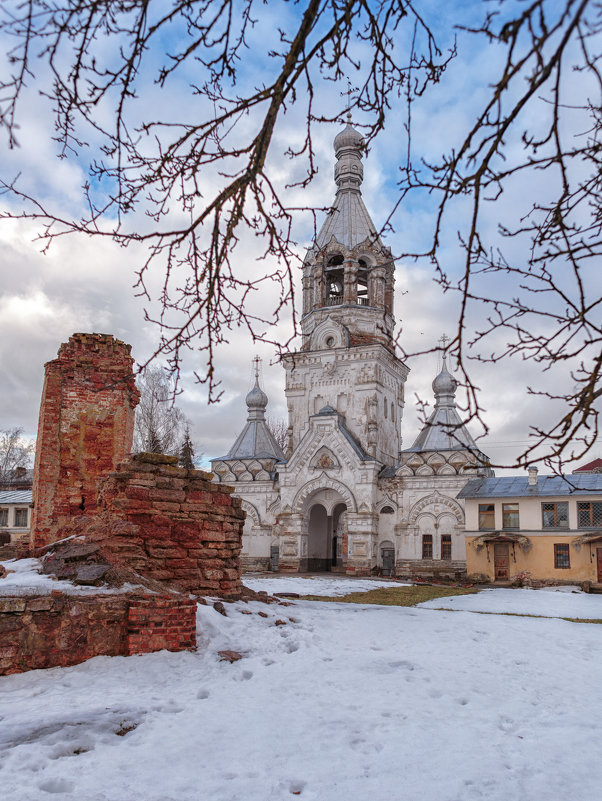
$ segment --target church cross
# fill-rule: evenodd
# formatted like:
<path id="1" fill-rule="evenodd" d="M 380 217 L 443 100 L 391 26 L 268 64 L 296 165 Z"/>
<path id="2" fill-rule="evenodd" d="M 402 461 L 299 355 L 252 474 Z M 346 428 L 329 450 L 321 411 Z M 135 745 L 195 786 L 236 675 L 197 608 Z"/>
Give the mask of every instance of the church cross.
<path id="1" fill-rule="evenodd" d="M 351 124 L 352 117 L 351 114 L 351 97 L 354 91 L 356 91 L 351 85 L 350 79 L 347 79 L 347 91 L 341 92 L 341 96 L 347 95 L 347 119 L 349 124 Z"/>
<path id="2" fill-rule="evenodd" d="M 449 337 L 445 334 L 444 334 L 440 337 L 439 342 L 442 350 L 446 350 L 447 343 L 451 341 Z"/>
<path id="3" fill-rule="evenodd" d="M 257 382 L 258 384 L 259 376 L 259 368 L 261 360 L 261 358 L 257 355 L 256 355 L 253 360 L 255 367 L 254 366 L 256 384 Z"/>

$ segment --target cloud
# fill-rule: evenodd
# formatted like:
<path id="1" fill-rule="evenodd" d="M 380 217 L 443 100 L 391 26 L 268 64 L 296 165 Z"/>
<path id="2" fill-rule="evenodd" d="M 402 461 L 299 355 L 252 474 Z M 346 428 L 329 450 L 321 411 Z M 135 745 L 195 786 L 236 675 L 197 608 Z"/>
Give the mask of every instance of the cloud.
<path id="1" fill-rule="evenodd" d="M 23 425 L 30 435 L 35 433 L 44 362 L 55 357 L 59 345 L 77 330 L 109 332 L 132 344 L 135 360 L 144 362 L 157 346 L 158 330 L 143 320 L 145 303 L 134 295 L 135 271 L 145 258 L 141 248 L 123 249 L 105 238 L 61 237 L 43 257 L 35 241 L 36 225 L 26 222 L 2 221 L 0 255 L 3 264 L 0 306 L 0 350 L 6 385 L 0 401 L 0 427 Z M 244 398 L 252 382 L 250 361 L 257 352 L 263 359 L 263 382 L 271 402 L 267 414 L 285 418 L 284 375 L 272 346 L 254 342 L 245 330 L 233 328 L 224 344 L 217 348 L 217 367 L 223 395 L 219 405 L 206 406 L 206 387 L 195 384 L 194 371 L 204 372 L 205 354 L 188 352 L 182 368 L 182 394 L 177 401 L 192 422 L 196 447 L 212 457 L 226 453 L 246 421 Z M 501 53 L 460 34 L 460 54 L 443 77 L 412 109 L 415 132 L 413 147 L 416 158 L 436 159 L 466 128 L 491 84 Z M 0 158 L 0 174 L 12 176 L 21 170 L 25 188 L 37 192 L 57 210 L 77 216 L 83 212 L 80 189 L 86 178 L 84 161 L 57 160 L 50 111 L 33 86 L 21 109 L 20 149 Z M 525 394 L 532 382 L 549 389 L 564 379 L 557 371 L 542 375 L 532 362 L 514 361 L 494 365 L 474 364 L 474 379 L 482 388 L 481 399 L 491 433 L 480 447 L 512 457 L 527 439 L 529 425 L 551 419 L 553 412 L 541 400 Z M 338 129 L 325 126 L 314 129 L 314 144 L 319 173 L 308 189 L 283 187 L 304 177 L 305 166 L 285 156 L 286 149 L 301 145 L 304 135 L 304 96 L 280 115 L 268 164 L 270 175 L 290 206 L 301 209 L 293 214 L 293 232 L 301 258 L 314 233 L 313 216 L 301 208 L 329 206 L 334 197 L 332 141 Z M 409 353 L 430 349 L 443 333 L 453 334 L 458 296 L 443 293 L 434 281 L 431 264 L 401 261 L 397 268 L 396 316 L 401 330 L 399 344 Z M 398 196 L 398 167 L 405 155 L 404 123 L 406 110 L 403 100 L 392 99 L 388 126 L 374 143 L 365 165 L 364 198 L 377 226 L 383 224 Z M 193 67 L 164 92 L 154 85 L 152 69 L 143 78 L 134 116 L 153 118 L 160 111 L 164 118 L 190 120 L 207 112 L 198 97 L 192 99 L 188 82 L 196 80 Z M 394 217 L 386 241 L 395 254 L 425 248 L 432 231 L 435 196 L 419 193 L 408 196 Z M 414 396 L 432 402 L 431 383 L 438 369 L 436 355 L 410 357 L 403 430 L 405 447 L 411 445 L 421 427 Z M 285 3 L 286 16 L 277 20 L 274 12 L 251 34 L 255 57 L 241 69 L 242 85 L 267 83 L 274 63 L 264 53 L 278 38 L 275 25 L 288 26 L 298 12 Z M 467 223 L 467 203 L 461 200 L 451 209 L 442 240 L 441 262 L 451 275 L 459 275 L 463 265 L 456 232 Z M 486 230 L 495 238 L 498 222 L 520 206 L 526 191 L 519 180 L 499 201 L 484 208 Z M 243 235 L 234 259 L 250 275 L 261 271 L 261 243 L 249 232 Z M 433 3 L 446 46 L 452 25 L 470 19 L 475 12 L 466 5 Z M 344 107 L 343 86 L 322 83 L 315 97 L 316 113 Z M 277 302 L 277 287 L 266 283 L 250 302 L 250 307 L 269 316 Z M 491 294 L 512 293 L 515 289 L 503 276 L 483 278 Z M 198 176 L 205 197 L 219 185 L 217 171 L 208 169 Z M 284 316 L 273 334 L 277 342 L 287 341 L 293 324 Z M 150 230 L 154 223 L 138 212 L 132 215 L 130 225 Z M 251 114 L 241 119 L 239 133 L 256 130 L 257 118 Z M 157 296 L 163 276 L 160 267 L 149 276 L 151 291 Z M 491 339 L 489 350 L 504 346 L 506 334 L 500 330 Z M 509 253 L 518 263 L 524 255 L 519 243 L 510 243 Z M 541 195 L 548 193 L 550 177 L 543 175 L 537 189 Z M 600 293 L 600 277 L 591 276 L 591 293 Z M 476 309 L 470 323 L 476 328 L 484 315 Z M 300 303 L 300 272 L 296 273 L 297 307 Z M 179 218 L 175 207 L 169 220 Z"/>

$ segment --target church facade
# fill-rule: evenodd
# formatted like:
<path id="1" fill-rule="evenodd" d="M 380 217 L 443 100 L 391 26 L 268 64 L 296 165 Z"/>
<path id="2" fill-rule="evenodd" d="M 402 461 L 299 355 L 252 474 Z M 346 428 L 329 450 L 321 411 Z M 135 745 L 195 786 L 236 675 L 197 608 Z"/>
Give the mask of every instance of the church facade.
<path id="1" fill-rule="evenodd" d="M 216 481 L 233 485 L 247 514 L 243 538 L 243 566 L 249 570 L 270 569 L 295 572 L 329 570 L 364 576 L 377 571 L 390 575 L 459 576 L 465 573 L 464 510 L 456 495 L 471 477 L 492 475 L 481 452 L 461 421 L 454 402 L 457 383 L 444 364 L 433 384 L 436 407 L 411 448 L 402 450 L 401 437 L 405 385 L 410 370 L 395 353 L 393 304 L 394 292 L 394 265 L 390 249 L 382 243 L 361 196 L 363 137 L 349 124 L 334 139 L 336 199 L 312 247 L 307 252 L 303 268 L 302 342 L 299 350 L 283 356 L 288 417 L 287 447 L 283 452 L 264 421 L 268 399 L 260 386 L 257 369 L 255 385 L 246 397 L 249 419 L 227 455 L 211 461 Z"/>

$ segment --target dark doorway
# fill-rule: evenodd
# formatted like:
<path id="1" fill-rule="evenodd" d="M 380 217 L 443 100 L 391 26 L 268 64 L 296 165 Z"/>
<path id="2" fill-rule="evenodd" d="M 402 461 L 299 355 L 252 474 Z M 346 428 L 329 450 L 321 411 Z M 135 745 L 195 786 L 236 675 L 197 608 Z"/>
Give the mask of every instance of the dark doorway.
<path id="1" fill-rule="evenodd" d="M 342 513 L 347 509 L 344 503 L 337 504 L 330 516 L 322 504 L 318 503 L 310 508 L 308 519 L 308 551 L 307 570 L 311 572 L 318 572 L 334 570 L 342 564 L 342 551 L 343 537 L 339 528 Z"/>
<path id="2" fill-rule="evenodd" d="M 383 576 L 393 576 L 395 573 L 395 552 L 394 548 L 382 548 L 382 572 Z"/>

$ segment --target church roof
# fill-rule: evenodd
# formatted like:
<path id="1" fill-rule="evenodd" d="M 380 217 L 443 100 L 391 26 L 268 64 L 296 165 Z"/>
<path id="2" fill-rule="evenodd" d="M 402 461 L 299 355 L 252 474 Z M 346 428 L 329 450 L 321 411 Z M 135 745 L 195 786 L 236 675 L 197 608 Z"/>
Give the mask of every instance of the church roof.
<path id="1" fill-rule="evenodd" d="M 335 180 L 337 184 L 337 192 L 335 202 L 319 232 L 315 244 L 320 249 L 328 245 L 333 237 L 349 250 L 369 238 L 372 243 L 382 245 L 368 211 L 362 199 L 360 187 L 363 179 L 362 153 L 365 145 L 363 136 L 351 126 L 350 120 L 345 129 L 338 134 L 334 141 L 334 146 L 337 162 L 335 169 Z"/>
<path id="2" fill-rule="evenodd" d="M 331 405 L 326 405 L 320 409 L 318 413 L 312 416 L 336 416 L 337 420 L 337 426 L 341 433 L 351 446 L 361 461 L 375 461 L 375 457 L 367 453 L 345 424 L 344 417 L 335 409 Z"/>
<path id="3" fill-rule="evenodd" d="M 273 458 L 279 461 L 284 461 L 285 457 L 283 452 L 269 428 L 265 420 L 265 412 L 268 402 L 267 396 L 259 386 L 259 381 L 256 375 L 255 384 L 246 397 L 248 412 L 247 422 L 234 444 L 226 456 L 217 458 L 217 460 L 225 460 L 261 458 Z"/>
<path id="4" fill-rule="evenodd" d="M 435 408 L 413 444 L 406 452 L 465 450 L 480 451 L 471 435 L 463 424 L 456 408 L 455 393 L 458 383 L 448 370 L 444 355 L 442 370 L 434 380 L 432 385 L 435 395 Z"/>

